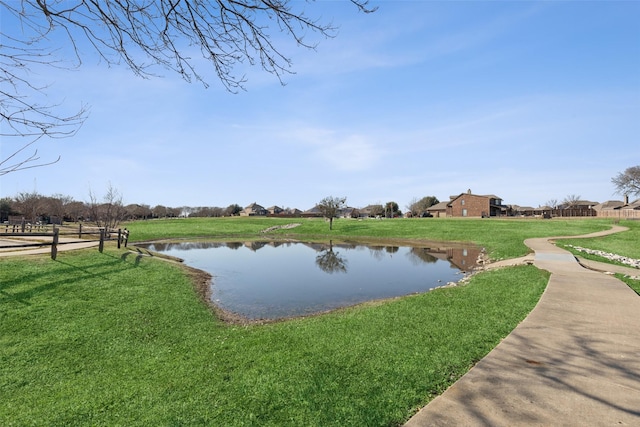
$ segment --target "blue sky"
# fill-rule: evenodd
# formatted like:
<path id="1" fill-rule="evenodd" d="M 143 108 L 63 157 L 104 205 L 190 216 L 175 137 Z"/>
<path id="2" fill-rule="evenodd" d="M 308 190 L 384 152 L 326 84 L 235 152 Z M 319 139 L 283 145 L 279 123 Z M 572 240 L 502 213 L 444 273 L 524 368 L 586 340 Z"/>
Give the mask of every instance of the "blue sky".
<path id="1" fill-rule="evenodd" d="M 345 196 L 349 206 L 361 207 L 374 203 L 398 202 L 402 210 L 413 199 L 433 195 L 442 200 L 470 189 L 477 194 L 495 194 L 508 204 L 537 206 L 572 195 L 599 202 L 620 198 L 611 183 L 611 177 L 640 161 L 640 1 L 551 2 L 502 1 L 371 1 L 380 10 L 367 16 L 344 1 L 308 3 L 306 13 L 341 26 L 337 38 L 320 40 L 316 51 L 281 44 L 293 61 L 294 75 L 285 76 L 285 87 L 273 75 L 247 68 L 246 92 L 229 94 L 211 75 L 208 89 L 197 83 L 189 84 L 167 71 L 162 78 L 143 80 L 124 67 L 106 67 L 84 46 L 83 65 L 77 71 L 51 70 L 38 77 L 52 84 L 47 92 L 52 103 L 63 102 L 71 111 L 84 102 L 91 107 L 89 118 L 73 138 L 37 142 L 42 160 L 61 158 L 55 165 L 11 173 L 0 178 L 0 197 L 13 196 L 22 191 L 51 195 L 61 193 L 86 202 L 90 190 L 102 195 L 110 183 L 122 193 L 125 203 L 172 206 L 218 206 L 258 204 L 307 209 L 326 196 Z M 19 142 L 4 140 L 2 153 Z"/>

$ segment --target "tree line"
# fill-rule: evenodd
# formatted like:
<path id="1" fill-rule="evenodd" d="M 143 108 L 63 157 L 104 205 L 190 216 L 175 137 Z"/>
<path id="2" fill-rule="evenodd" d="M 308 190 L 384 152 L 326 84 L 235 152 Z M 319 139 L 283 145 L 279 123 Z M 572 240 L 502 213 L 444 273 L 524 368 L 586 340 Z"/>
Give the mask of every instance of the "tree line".
<path id="1" fill-rule="evenodd" d="M 100 198 L 93 191 L 89 191 L 89 201 L 78 201 L 71 197 L 61 194 L 46 196 L 40 194 L 35 191 L 18 193 L 14 198 L 8 197 L 0 199 L 0 223 L 18 219 L 33 223 L 41 222 L 54 223 L 84 221 L 94 223 L 98 226 L 115 228 L 121 221 L 142 219 L 188 217 L 218 217 L 239 215 L 243 208 L 238 204 L 232 204 L 226 207 L 170 207 L 159 205 L 152 207 L 146 204 L 123 204 L 121 193 L 109 184 L 106 193 Z M 628 195 L 640 195 L 640 166 L 632 166 L 615 176 L 612 181 L 618 193 Z M 346 206 L 346 197 L 327 196 L 317 204 L 322 215 L 330 220 L 337 216 L 338 212 Z M 420 199 L 414 197 L 407 206 L 405 215 L 415 217 L 428 216 L 427 209 L 440 201 L 434 196 L 427 196 Z M 391 201 L 383 205 L 371 205 L 369 215 L 392 218 L 402 216 L 398 203 Z M 580 196 L 571 194 L 562 201 L 563 206 L 571 206 L 579 202 Z M 552 208 L 560 205 L 557 200 L 551 200 L 547 203 Z"/>
<path id="2" fill-rule="evenodd" d="M 116 228 L 121 221 L 132 220 L 187 217 L 219 217 L 238 216 L 243 209 L 239 204 L 232 204 L 226 207 L 208 206 L 190 207 L 192 206 L 170 207 L 162 205 L 151 206 L 147 204 L 123 204 L 121 192 L 109 185 L 105 194 L 100 198 L 91 190 L 87 201 L 79 201 L 70 196 L 59 194 L 47 196 L 34 192 L 20 192 L 14 197 L 7 197 L 0 199 L 0 223 L 23 221 L 30 223 L 60 224 L 64 222 L 76 222 L 81 221 L 93 223 L 100 227 Z M 317 205 L 321 215 L 329 219 L 336 217 L 346 206 L 346 197 L 334 197 L 330 196 L 321 200 Z M 419 199 L 415 198 L 406 206 L 406 215 L 416 217 L 426 216 L 427 208 L 439 202 L 433 195 Z M 368 215 L 378 217 L 396 218 L 404 215 L 396 202 L 391 201 L 384 204 L 370 205 Z"/>
<path id="3" fill-rule="evenodd" d="M 16 221 L 25 221 L 31 223 L 55 223 L 83 221 L 93 223 L 97 226 L 115 228 L 121 221 L 130 220 L 161 218 L 175 218 L 183 216 L 196 217 L 217 217 L 237 215 L 243 208 L 236 203 L 225 207 L 170 207 L 162 205 L 151 206 L 146 204 L 123 204 L 121 195 L 116 189 L 109 187 L 106 193 L 101 197 L 96 196 L 94 192 L 90 192 L 88 201 L 78 201 L 68 195 L 58 194 L 47 196 L 34 192 L 22 192 L 13 197 L 7 197 L 0 199 L 0 224 L 11 220 Z"/>

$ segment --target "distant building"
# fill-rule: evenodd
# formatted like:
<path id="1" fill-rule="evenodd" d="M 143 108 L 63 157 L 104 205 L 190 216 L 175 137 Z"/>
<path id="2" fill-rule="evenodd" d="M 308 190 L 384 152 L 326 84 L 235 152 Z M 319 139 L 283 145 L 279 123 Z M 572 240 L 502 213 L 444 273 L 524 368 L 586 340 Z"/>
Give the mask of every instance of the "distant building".
<path id="1" fill-rule="evenodd" d="M 620 214 L 620 208 L 625 206 L 625 202 L 616 200 L 610 200 L 593 206 L 593 208 L 596 212 L 596 216 L 601 217 L 618 217 Z"/>
<path id="2" fill-rule="evenodd" d="M 265 208 L 258 204 L 254 202 L 243 209 L 239 214 L 241 216 L 265 216 L 269 213 Z"/>
<path id="3" fill-rule="evenodd" d="M 475 195 L 469 190 L 456 196 L 451 196 L 446 208 L 446 216 L 451 217 L 494 217 L 509 215 L 509 210 L 508 206 L 502 204 L 502 199 L 494 195 Z"/>
<path id="4" fill-rule="evenodd" d="M 323 214 L 318 205 L 315 205 L 315 206 L 303 212 L 302 215 L 312 217 L 314 216 L 321 217 Z"/>
<path id="5" fill-rule="evenodd" d="M 363 208 L 358 209 L 358 213 L 360 218 L 378 217 L 384 214 L 384 209 L 382 205 L 377 204 L 373 204 L 367 206 Z"/>
<path id="6" fill-rule="evenodd" d="M 432 216 L 437 218 L 440 217 L 445 217 L 447 213 L 447 207 L 449 203 L 449 202 L 444 201 L 446 202 L 441 202 L 434 205 L 426 209 L 426 212 Z"/>
<path id="7" fill-rule="evenodd" d="M 627 203 L 619 208 L 621 213 L 620 218 L 640 218 L 640 199 L 638 199 L 633 202 Z"/>
<path id="8" fill-rule="evenodd" d="M 278 215 L 284 213 L 284 210 L 281 208 L 275 205 L 266 209 L 269 214 L 272 215 Z"/>
<path id="9" fill-rule="evenodd" d="M 343 218 L 358 218 L 360 215 L 360 211 L 356 208 L 350 207 L 346 207 L 344 208 L 339 210 L 337 216 Z"/>
<path id="10" fill-rule="evenodd" d="M 622 219 L 635 219 L 640 218 L 640 198 L 632 202 L 629 202 L 628 197 L 625 197 L 624 201 L 608 201 L 593 207 L 598 217 L 602 217 Z"/>
<path id="11" fill-rule="evenodd" d="M 287 215 L 291 215 L 298 216 L 302 214 L 303 213 L 300 209 L 294 208 L 286 208 L 283 213 Z"/>

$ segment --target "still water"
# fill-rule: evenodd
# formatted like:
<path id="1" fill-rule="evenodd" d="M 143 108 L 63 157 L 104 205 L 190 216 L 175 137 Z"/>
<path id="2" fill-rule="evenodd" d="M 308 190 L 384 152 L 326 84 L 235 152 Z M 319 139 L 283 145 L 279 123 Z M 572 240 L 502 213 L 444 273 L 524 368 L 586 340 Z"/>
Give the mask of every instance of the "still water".
<path id="1" fill-rule="evenodd" d="M 447 247 L 440 243 L 438 247 L 376 246 L 354 243 L 264 242 L 227 242 L 157 243 L 147 245 L 148 249 L 183 259 L 185 264 L 210 273 L 213 277 L 211 286 L 212 302 L 223 309 L 249 319 L 274 319 L 313 314 L 367 301 L 424 292 L 462 278 L 463 271 L 473 268 L 480 252 L 478 247 Z"/>

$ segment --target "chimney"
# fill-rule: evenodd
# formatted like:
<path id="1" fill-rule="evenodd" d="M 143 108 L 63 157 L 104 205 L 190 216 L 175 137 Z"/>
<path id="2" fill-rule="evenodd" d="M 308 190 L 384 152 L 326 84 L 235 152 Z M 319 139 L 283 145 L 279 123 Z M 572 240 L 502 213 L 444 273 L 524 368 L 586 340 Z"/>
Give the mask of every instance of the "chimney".
<path id="1" fill-rule="evenodd" d="M 625 206 L 629 204 L 629 199 L 627 194 L 625 194 L 624 197 L 624 204 Z"/>

